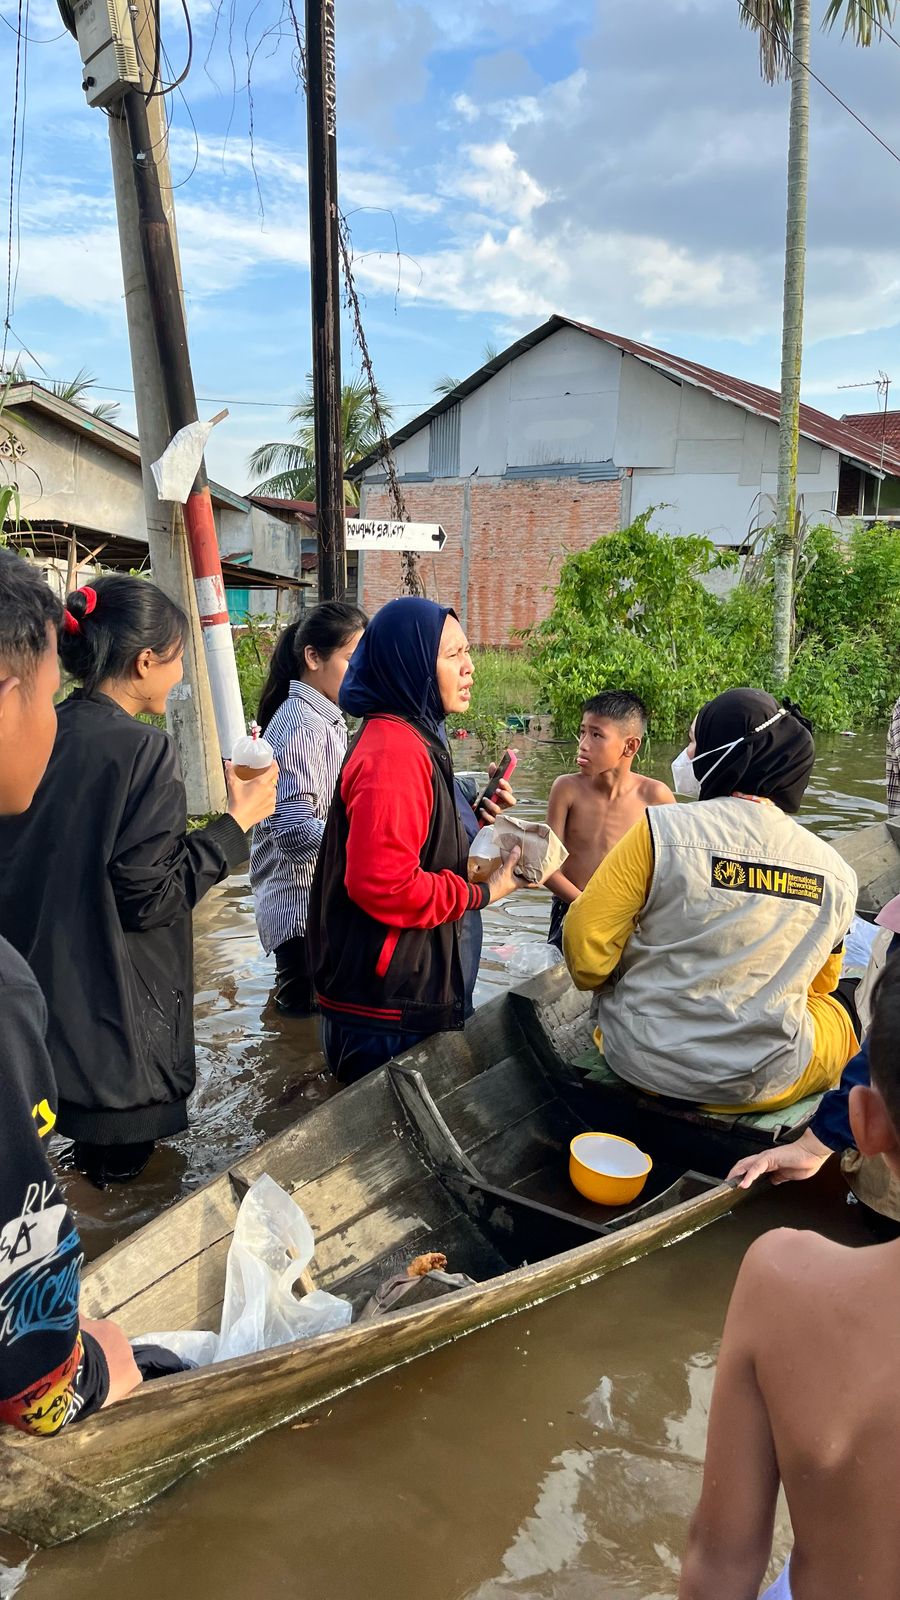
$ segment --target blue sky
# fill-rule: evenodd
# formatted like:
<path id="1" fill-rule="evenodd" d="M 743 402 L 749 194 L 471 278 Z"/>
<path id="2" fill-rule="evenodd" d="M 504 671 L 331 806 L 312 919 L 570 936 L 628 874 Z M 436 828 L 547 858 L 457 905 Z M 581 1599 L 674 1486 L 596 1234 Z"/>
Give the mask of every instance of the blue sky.
<path id="1" fill-rule="evenodd" d="M 788 93 L 760 81 L 755 40 L 739 26 L 737 0 L 415 0 L 337 0 L 341 200 L 350 219 L 366 325 L 377 373 L 399 423 L 428 405 L 440 375 L 463 376 L 480 365 L 486 341 L 501 347 L 555 310 L 772 386 L 778 375 Z M 210 473 L 233 488 L 247 487 L 247 455 L 254 444 L 284 435 L 288 404 L 303 388 L 310 359 L 304 108 L 280 0 L 189 1 L 195 36 L 194 64 L 182 95 L 171 96 L 171 153 L 196 385 L 203 415 L 230 401 L 230 418 L 212 435 Z M 29 43 L 19 90 L 25 101 L 22 177 L 15 208 L 13 262 L 18 268 L 10 349 L 35 376 L 67 377 L 85 365 L 109 389 L 132 389 L 105 116 L 83 104 L 79 55 L 51 0 L 29 0 Z M 900 166 L 813 84 L 805 399 L 834 413 L 875 408 L 875 390 L 839 387 L 891 373 L 900 404 Z M 900 152 L 900 51 L 888 39 L 867 52 L 816 32 L 814 69 Z M 0 25 L 0 196 L 8 186 L 15 34 Z M 180 3 L 163 0 L 164 38 L 174 73 L 185 59 Z M 133 426 L 132 397 L 97 389 L 97 398 L 119 398 L 123 424 Z M 348 330 L 343 341 L 345 375 L 359 365 Z M 0 15 L 14 23 L 17 6 L 0 0 Z"/>

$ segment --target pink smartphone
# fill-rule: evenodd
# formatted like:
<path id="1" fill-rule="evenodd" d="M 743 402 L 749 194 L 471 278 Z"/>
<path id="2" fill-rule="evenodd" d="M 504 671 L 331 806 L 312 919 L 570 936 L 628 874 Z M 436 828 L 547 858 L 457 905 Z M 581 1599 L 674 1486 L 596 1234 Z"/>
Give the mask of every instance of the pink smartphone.
<path id="1" fill-rule="evenodd" d="M 480 813 L 481 808 L 486 801 L 492 800 L 501 781 L 510 777 L 516 766 L 518 759 L 516 751 L 508 748 L 497 764 L 497 770 L 474 805 L 476 815 Z"/>

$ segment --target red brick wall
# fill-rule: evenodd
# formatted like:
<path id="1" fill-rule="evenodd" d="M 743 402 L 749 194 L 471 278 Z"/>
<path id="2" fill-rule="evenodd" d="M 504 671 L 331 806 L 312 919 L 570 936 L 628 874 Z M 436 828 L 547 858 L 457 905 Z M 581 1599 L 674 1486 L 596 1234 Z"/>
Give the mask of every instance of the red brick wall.
<path id="1" fill-rule="evenodd" d="M 543 619 L 549 612 L 562 558 L 570 551 L 582 549 L 620 526 L 621 482 L 581 483 L 568 479 L 510 480 L 469 478 L 470 504 L 469 567 L 467 632 L 473 645 L 513 644 L 512 633 Z M 457 479 L 402 486 L 411 520 L 440 523 L 449 536 L 441 554 L 420 557 L 420 570 L 429 596 L 461 610 L 462 531 L 465 484 Z M 400 592 L 400 553 L 366 551 L 363 564 L 363 606 L 370 613 Z M 363 513 L 368 518 L 392 516 L 386 489 L 380 485 L 366 490 Z"/>

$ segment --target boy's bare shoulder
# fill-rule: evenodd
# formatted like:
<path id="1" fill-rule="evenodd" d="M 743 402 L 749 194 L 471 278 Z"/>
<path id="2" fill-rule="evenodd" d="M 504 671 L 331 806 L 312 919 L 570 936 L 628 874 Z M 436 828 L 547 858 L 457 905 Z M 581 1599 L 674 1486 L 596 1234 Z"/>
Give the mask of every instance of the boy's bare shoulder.
<path id="1" fill-rule="evenodd" d="M 638 793 L 640 799 L 645 805 L 650 806 L 675 803 L 675 796 L 669 787 L 663 782 L 644 776 L 639 776 Z"/>
<path id="2" fill-rule="evenodd" d="M 840 1284 L 857 1273 L 863 1255 L 870 1264 L 875 1245 L 864 1251 L 838 1243 L 810 1230 L 800 1230 L 783 1227 L 765 1233 L 752 1243 L 743 1259 L 738 1279 L 743 1305 L 755 1320 L 764 1320 L 770 1328 L 778 1312 L 798 1310 L 807 1318 L 818 1293 L 824 1294 L 831 1305 L 840 1297 Z"/>
<path id="3" fill-rule="evenodd" d="M 579 774 L 561 774 L 553 782 L 549 792 L 550 798 L 565 799 L 571 801 L 581 790 L 583 786 L 580 781 Z"/>

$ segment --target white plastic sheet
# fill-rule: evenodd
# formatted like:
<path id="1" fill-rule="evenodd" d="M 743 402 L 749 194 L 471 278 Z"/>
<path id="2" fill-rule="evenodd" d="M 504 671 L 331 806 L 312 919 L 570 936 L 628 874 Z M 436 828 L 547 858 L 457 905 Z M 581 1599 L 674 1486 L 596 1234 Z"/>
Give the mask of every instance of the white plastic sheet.
<path id="1" fill-rule="evenodd" d="M 181 429 L 170 442 L 161 456 L 151 467 L 160 501 L 182 504 L 187 502 L 202 459 L 206 443 L 214 425 L 228 415 L 226 410 L 207 421 L 197 421 Z"/>
<path id="2" fill-rule="evenodd" d="M 223 1308 L 219 1332 L 188 1330 L 146 1334 L 131 1342 L 135 1344 L 158 1344 L 174 1352 L 181 1359 L 196 1365 L 210 1365 L 349 1326 L 352 1314 L 351 1302 L 318 1289 L 298 1299 L 293 1290 L 314 1255 L 314 1235 L 302 1208 L 266 1173 L 252 1184 L 241 1203 L 227 1260 Z"/>

